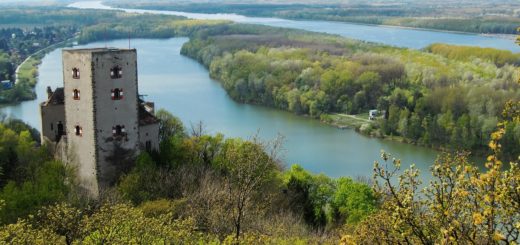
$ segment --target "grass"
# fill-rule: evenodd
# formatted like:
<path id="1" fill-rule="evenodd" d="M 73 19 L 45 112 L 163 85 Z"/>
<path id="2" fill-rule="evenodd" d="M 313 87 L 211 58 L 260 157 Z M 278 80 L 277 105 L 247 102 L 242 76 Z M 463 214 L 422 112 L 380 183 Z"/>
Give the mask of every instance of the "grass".
<path id="1" fill-rule="evenodd" d="M 20 66 L 18 73 L 18 79 L 17 83 L 26 83 L 31 86 L 29 87 L 33 87 L 36 85 L 37 81 L 38 69 L 37 71 L 38 66 L 41 62 L 41 59 L 40 59 L 36 57 L 30 57 L 29 59 Z"/>
<path id="2" fill-rule="evenodd" d="M 368 112 L 364 112 L 366 113 L 355 114 L 357 115 L 339 114 L 328 114 L 322 115 L 321 119 L 325 122 L 340 128 L 351 128 L 358 129 L 364 124 L 371 124 L 375 122 L 368 120 Z"/>

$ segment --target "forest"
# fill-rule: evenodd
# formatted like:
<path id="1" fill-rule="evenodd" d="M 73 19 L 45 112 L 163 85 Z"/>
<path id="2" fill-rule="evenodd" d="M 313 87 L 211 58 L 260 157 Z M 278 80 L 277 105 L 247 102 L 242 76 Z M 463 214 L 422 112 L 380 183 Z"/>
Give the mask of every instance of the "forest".
<path id="1" fill-rule="evenodd" d="M 470 150 L 477 154 L 486 154 L 490 133 L 494 131 L 506 100 L 520 100 L 520 92 L 518 82 L 518 56 L 507 51 L 473 47 L 464 47 L 434 44 L 423 51 L 397 48 L 361 42 L 334 36 L 273 28 L 232 24 L 213 28 L 196 35 L 183 46 L 182 53 L 199 61 L 209 69 L 210 76 L 220 81 L 230 96 L 239 102 L 266 105 L 328 121 L 328 115 L 334 113 L 359 114 L 375 108 L 386 113 L 374 123 L 358 128 L 361 132 L 378 137 L 398 137 L 407 142 L 455 150 Z M 510 159 L 519 154 L 520 144 L 520 125 L 512 123 L 505 138 L 509 140 L 503 156 Z"/>
<path id="2" fill-rule="evenodd" d="M 457 1 L 412 1 L 405 4 L 397 2 L 382 4 L 372 3 L 321 1 L 297 1 L 277 3 L 267 2 L 254 3 L 250 2 L 246 3 L 233 1 L 220 1 L 208 3 L 191 3 L 172 1 L 162 1 L 158 2 L 146 1 L 132 2 L 112 0 L 109 4 L 116 7 L 177 11 L 201 13 L 234 13 L 247 16 L 274 17 L 302 20 L 321 20 L 347 22 L 367 24 L 400 26 L 407 27 L 478 33 L 505 34 L 517 34 L 517 28 L 520 24 L 520 17 L 515 10 L 519 7 L 518 3 L 511 2 L 496 4 L 480 1 L 461 2 Z"/>
<path id="3" fill-rule="evenodd" d="M 0 155 L 2 171 L 0 177 L 0 241 L 10 244 L 97 244 L 101 243 L 134 244 L 372 244 L 431 244 L 455 242 L 481 244 L 513 243 L 520 238 L 520 196 L 517 188 L 520 184 L 520 169 L 517 161 L 506 165 L 499 158 L 509 123 L 520 122 L 520 103 L 510 101 L 504 105 L 504 112 L 496 131 L 492 133 L 489 147 L 492 152 L 487 159 L 486 170 L 482 171 L 469 162 L 467 153 L 441 154 L 431 168 L 433 179 L 423 187 L 415 166 L 402 170 L 400 161 L 383 152 L 381 162 L 374 163 L 374 180 L 332 179 L 326 176 L 309 173 L 297 165 L 284 169 L 279 161 L 283 142 L 278 139 L 265 141 L 253 136 L 247 140 L 206 134 L 201 123 L 187 130 L 179 119 L 161 109 L 155 114 L 161 119 L 160 132 L 160 152 L 142 152 L 136 158 L 134 164 L 124 169 L 119 180 L 96 200 L 84 196 L 74 180 L 74 172 L 71 167 L 53 159 L 53 147 L 38 145 L 36 132 L 22 122 L 5 120 L 0 125 Z"/>
<path id="4" fill-rule="evenodd" d="M 282 140 L 263 141 L 254 136 L 247 140 L 236 138 L 226 138 L 222 134 L 208 135 L 201 124 L 189 130 L 184 127 L 179 119 L 160 109 L 156 116 L 161 119 L 161 141 L 160 152 L 144 152 L 136 157 L 133 167 L 125 169 L 119 181 L 97 201 L 84 197 L 74 181 L 74 172 L 71 167 L 53 159 L 53 148 L 47 145 L 39 146 L 37 132 L 20 121 L 4 120 L 0 126 L 0 157 L 1 161 L 0 194 L 0 235 L 0 241 L 62 243 L 81 242 L 89 244 L 103 241 L 111 243 L 127 243 L 139 238 L 142 243 L 168 241 L 175 243 L 187 243 L 233 241 L 238 236 L 255 241 L 269 235 L 273 241 L 282 241 L 286 243 L 327 240 L 332 243 L 338 235 L 331 232 L 345 224 L 356 224 L 376 210 L 376 197 L 367 182 L 356 181 L 346 177 L 333 179 L 321 174 L 312 174 L 297 165 L 285 170 L 280 163 Z M 312 230 L 327 230 L 332 234 L 322 237 Z"/>

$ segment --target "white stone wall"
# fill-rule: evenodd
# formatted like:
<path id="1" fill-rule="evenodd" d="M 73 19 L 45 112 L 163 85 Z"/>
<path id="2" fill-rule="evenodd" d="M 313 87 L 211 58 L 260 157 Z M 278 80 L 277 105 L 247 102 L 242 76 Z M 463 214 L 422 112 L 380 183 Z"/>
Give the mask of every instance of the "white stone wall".
<path id="1" fill-rule="evenodd" d="M 97 177 L 96 156 L 96 146 L 94 126 L 94 94 L 92 80 L 93 76 L 92 57 L 91 52 L 83 50 L 63 50 L 63 72 L 64 84 L 65 114 L 67 141 L 68 155 L 69 161 L 75 165 L 78 179 L 81 187 L 85 188 L 95 199 L 99 194 Z M 75 80 L 72 76 L 72 69 L 77 67 L 80 71 L 80 78 Z M 73 93 L 74 88 L 80 90 L 80 100 L 73 100 Z M 82 129 L 81 137 L 75 134 L 75 126 L 79 125 Z"/>
<path id="2" fill-rule="evenodd" d="M 98 180 L 101 186 L 107 185 L 119 176 L 121 169 L 126 166 L 119 166 L 128 164 L 125 159 L 134 157 L 138 154 L 139 146 L 138 107 L 137 73 L 137 56 L 135 50 L 108 50 L 106 51 L 93 53 L 93 78 L 95 105 L 94 103 L 95 116 L 96 144 L 98 148 Z M 119 100 L 112 100 L 111 91 L 116 88 L 123 89 L 123 99 Z M 113 137 L 113 127 L 119 125 L 124 126 L 125 130 L 125 136 Z M 122 78 L 110 78 L 111 68 L 116 66 L 122 68 Z M 130 150 L 132 154 L 118 154 L 114 155 L 114 148 L 116 144 L 123 149 Z M 108 159 L 116 157 L 115 161 Z"/>

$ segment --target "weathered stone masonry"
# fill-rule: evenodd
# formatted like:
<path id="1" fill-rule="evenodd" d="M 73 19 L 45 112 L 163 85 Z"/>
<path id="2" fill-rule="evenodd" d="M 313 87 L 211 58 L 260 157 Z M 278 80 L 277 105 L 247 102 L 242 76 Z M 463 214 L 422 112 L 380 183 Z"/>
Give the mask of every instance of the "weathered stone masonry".
<path id="1" fill-rule="evenodd" d="M 153 116 L 153 103 L 143 101 L 139 99 L 137 72 L 137 55 L 135 49 L 119 49 L 99 48 L 97 49 L 75 49 L 63 50 L 63 69 L 64 87 L 54 90 L 48 89 L 48 99 L 41 104 L 42 128 L 42 142 L 48 142 L 56 145 L 56 149 L 62 149 L 60 156 L 63 160 L 76 166 L 78 180 L 82 188 L 96 198 L 107 187 L 114 183 L 122 171 L 130 166 L 140 150 L 158 150 L 159 121 Z"/>

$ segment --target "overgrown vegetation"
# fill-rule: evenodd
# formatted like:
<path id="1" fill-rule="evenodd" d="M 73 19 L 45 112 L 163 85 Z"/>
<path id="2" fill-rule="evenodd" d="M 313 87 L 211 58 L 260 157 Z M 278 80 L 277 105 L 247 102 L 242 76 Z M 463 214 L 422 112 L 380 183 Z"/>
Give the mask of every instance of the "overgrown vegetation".
<path id="1" fill-rule="evenodd" d="M 313 175 L 296 165 L 283 172 L 277 160 L 280 147 L 279 141 L 265 142 L 254 137 L 250 140 L 226 139 L 221 135 L 205 135 L 200 125 L 187 133 L 178 119 L 163 111 L 159 113 L 164 120 L 161 126 L 161 152 L 143 153 L 137 158 L 135 167 L 98 201 L 76 198 L 73 177 L 61 163 L 51 161 L 41 164 L 50 154 L 42 148 L 35 148 L 27 130 L 20 131 L 24 124 L 15 123 L 12 130 L 1 124 L 2 139 L 0 156 L 10 155 L 17 159 L 6 166 L 15 166 L 16 171 L 3 172 L 0 196 L 0 217 L 4 225 L 0 227 L 0 241 L 8 243 L 50 243 L 57 244 L 90 243 L 275 244 L 330 244 L 339 242 L 343 244 L 393 244 L 397 243 L 430 244 L 456 242 L 483 244 L 515 243 L 520 235 L 519 192 L 520 173 L 517 162 L 512 162 L 507 169 L 499 159 L 508 125 L 520 122 L 520 101 L 506 103 L 503 119 L 492 136 L 489 146 L 493 153 L 487 159 L 486 170 L 482 172 L 469 162 L 466 153 L 441 155 L 432 167 L 433 180 L 420 192 L 421 181 L 413 164 L 408 170 L 400 171 L 401 162 L 382 152 L 383 164 L 375 163 L 373 189 L 364 183 L 345 178 L 331 179 L 323 175 Z"/>
<path id="2" fill-rule="evenodd" d="M 111 190 L 107 191 L 98 203 L 81 198 L 70 171 L 59 162 L 51 161 L 51 152 L 45 147 L 38 147 L 26 129 L 21 131 L 20 124 L 12 124 L 13 129 L 1 127 L 3 134 L 0 149 L 6 149 L 5 158 L 16 159 L 5 163 L 2 177 L 0 197 L 3 201 L 0 210 L 0 220 L 5 225 L 0 230 L 0 240 L 13 242 L 20 241 L 37 242 L 44 234 L 60 244 L 65 241 L 86 242 L 100 241 L 123 242 L 135 239 L 144 242 L 217 242 L 230 243 L 239 240 L 245 243 L 267 241 L 289 243 L 299 243 L 335 242 L 339 237 L 338 229 L 345 224 L 355 225 L 376 210 L 376 198 L 368 185 L 348 178 L 332 179 L 323 175 L 314 175 L 296 165 L 284 172 L 280 159 L 282 140 L 267 142 L 254 137 L 248 140 L 227 138 L 219 134 L 213 136 L 205 134 L 201 124 L 188 133 L 178 119 L 163 110 L 156 112 L 161 120 L 161 151 L 141 154 L 135 161 L 135 166 L 120 179 Z M 15 224 L 7 225 L 16 222 L 18 218 L 25 218 Z"/>
<path id="3" fill-rule="evenodd" d="M 432 167 L 433 180 L 424 189 L 420 190 L 421 181 L 418 177 L 418 171 L 413 166 L 398 175 L 401 163 L 385 153 L 382 154 L 383 164 L 376 163 L 374 168 L 376 181 L 375 190 L 382 202 L 379 211 L 357 226 L 352 236 L 346 235 L 343 240 L 364 244 L 380 243 L 387 244 L 409 243 L 417 244 L 459 243 L 468 244 L 516 244 L 520 236 L 520 169 L 517 160 L 507 163 L 499 160 L 506 142 L 504 136 L 511 124 L 520 122 L 520 101 L 511 101 L 506 104 L 503 116 L 504 120 L 499 123 L 497 131 L 492 134 L 489 146 L 493 153 L 487 158 L 486 169 L 483 173 L 469 162 L 466 153 L 441 155 Z M 399 181 L 396 185 L 391 181 L 397 177 Z"/>

